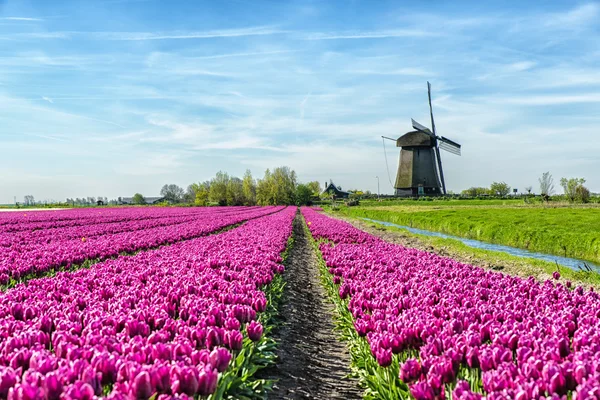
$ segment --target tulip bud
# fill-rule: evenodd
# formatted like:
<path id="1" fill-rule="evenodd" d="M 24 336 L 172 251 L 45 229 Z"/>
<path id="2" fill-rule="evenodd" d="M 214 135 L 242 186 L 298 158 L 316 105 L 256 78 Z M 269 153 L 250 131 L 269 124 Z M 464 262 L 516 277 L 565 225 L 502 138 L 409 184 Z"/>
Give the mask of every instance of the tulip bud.
<path id="1" fill-rule="evenodd" d="M 419 379 L 421 372 L 421 366 L 417 360 L 413 359 L 407 359 L 402 365 L 400 369 L 400 378 L 403 382 L 407 383 L 411 383 Z"/>
<path id="2" fill-rule="evenodd" d="M 255 342 L 259 340 L 260 340 L 261 337 L 263 332 L 263 328 L 261 324 L 255 321 L 251 321 L 247 326 L 247 332 L 248 336 L 251 340 Z"/>
<path id="3" fill-rule="evenodd" d="M 237 331 L 230 331 L 226 333 L 226 337 L 227 343 L 230 349 L 233 350 L 241 350 L 243 346 L 243 337 L 242 333 L 236 330 Z"/>
<path id="4" fill-rule="evenodd" d="M 151 382 L 150 376 L 147 371 L 143 371 L 138 374 L 135 378 L 133 383 L 131 387 L 131 393 L 136 399 L 145 400 L 149 399 L 154 392 L 152 387 Z"/>
<path id="5" fill-rule="evenodd" d="M 210 354 L 210 363 L 214 368 L 218 370 L 218 372 L 222 372 L 226 370 L 231 360 L 232 356 L 230 352 L 223 348 L 215 348 Z"/>
<path id="6" fill-rule="evenodd" d="M 0 367 L 0 397 L 5 399 L 8 395 L 9 389 L 16 385 L 17 381 L 17 376 L 15 372 L 12 368 L 6 367 Z"/>
<path id="7" fill-rule="evenodd" d="M 162 393 L 167 392 L 170 386 L 170 372 L 169 368 L 165 365 L 161 365 L 151 370 L 151 383 L 152 387 L 154 387 L 157 392 Z"/>
<path id="8" fill-rule="evenodd" d="M 178 376 L 179 380 L 179 388 L 180 392 L 192 396 L 198 393 L 199 385 L 199 380 L 198 371 L 194 368 L 186 367 L 188 368 L 182 368 Z"/>
<path id="9" fill-rule="evenodd" d="M 436 400 L 436 395 L 432 387 L 426 382 L 422 381 L 414 385 L 409 389 L 413 397 L 418 400 Z"/>
<path id="10" fill-rule="evenodd" d="M 552 275 L 555 280 L 559 280 L 560 278 L 560 273 L 558 271 L 554 271 Z"/>
<path id="11" fill-rule="evenodd" d="M 198 393 L 203 396 L 206 396 L 214 393 L 217 387 L 218 373 L 209 366 L 207 366 L 199 371 L 199 378 Z"/>
<path id="12" fill-rule="evenodd" d="M 376 359 L 378 363 L 381 367 L 387 367 L 391 365 L 392 363 L 392 353 L 391 349 L 379 349 L 376 353 Z"/>
<path id="13" fill-rule="evenodd" d="M 58 400 L 63 390 L 63 386 L 57 373 L 48 374 L 44 380 L 43 387 L 46 394 L 48 400 Z"/>

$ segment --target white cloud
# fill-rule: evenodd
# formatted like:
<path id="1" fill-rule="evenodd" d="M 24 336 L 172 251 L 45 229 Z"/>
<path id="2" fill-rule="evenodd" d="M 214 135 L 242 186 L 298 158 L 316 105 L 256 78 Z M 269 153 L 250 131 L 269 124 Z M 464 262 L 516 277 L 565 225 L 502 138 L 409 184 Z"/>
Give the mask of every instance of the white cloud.
<path id="1" fill-rule="evenodd" d="M 368 31 L 325 32 L 316 32 L 304 34 L 303 37 L 306 40 L 336 40 L 369 39 L 399 38 L 402 37 L 432 37 L 439 36 L 442 34 L 427 30 L 411 29 L 396 29 L 392 30 Z"/>
<path id="2" fill-rule="evenodd" d="M 2 17 L 0 20 L 20 21 L 30 22 L 34 22 L 43 21 L 43 19 L 42 18 L 24 17 Z"/>
<path id="3" fill-rule="evenodd" d="M 227 38 L 273 35 L 285 33 L 285 31 L 269 26 L 254 27 L 235 29 L 212 30 L 206 31 L 180 31 L 158 32 L 96 32 L 88 34 L 94 38 L 107 40 L 130 41 L 161 40 L 175 40 L 198 39 Z M 85 35 L 88 33 L 82 32 L 78 34 Z"/>
<path id="4" fill-rule="evenodd" d="M 563 12 L 546 15 L 542 20 L 542 23 L 546 26 L 561 29 L 579 29 L 583 25 L 597 23 L 600 17 L 600 4 L 596 3 L 586 3 L 576 7 L 567 12 Z"/>

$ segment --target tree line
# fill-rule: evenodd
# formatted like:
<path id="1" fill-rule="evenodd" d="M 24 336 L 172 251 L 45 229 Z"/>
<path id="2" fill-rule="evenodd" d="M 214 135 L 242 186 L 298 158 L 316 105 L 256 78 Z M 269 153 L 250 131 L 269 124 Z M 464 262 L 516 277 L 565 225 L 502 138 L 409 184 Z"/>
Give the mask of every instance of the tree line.
<path id="1" fill-rule="evenodd" d="M 588 188 L 583 185 L 586 181 L 584 178 L 566 178 L 564 177 L 559 180 L 564 193 L 564 198 L 570 202 L 576 202 L 587 203 L 590 199 L 590 192 Z M 489 188 L 481 187 L 472 187 L 461 192 L 462 195 L 471 197 L 490 196 L 503 197 L 508 195 L 512 188 L 504 182 L 493 182 Z M 554 179 L 549 171 L 543 173 L 538 180 L 541 197 L 547 202 L 555 192 Z M 528 186 L 524 189 L 528 194 L 532 194 L 533 186 Z"/>
<path id="2" fill-rule="evenodd" d="M 267 169 L 261 179 L 255 179 L 250 170 L 246 170 L 242 178 L 230 175 L 226 172 L 220 171 L 210 180 L 190 184 L 185 190 L 176 184 L 165 184 L 159 194 L 170 204 L 191 204 L 201 206 L 213 205 L 230 206 L 277 205 L 309 205 L 314 197 L 319 195 L 321 190 L 320 184 L 316 181 L 305 183 L 299 183 L 295 171 L 286 166 L 271 169 Z M 133 204 L 145 204 L 144 196 L 137 192 L 132 199 Z"/>

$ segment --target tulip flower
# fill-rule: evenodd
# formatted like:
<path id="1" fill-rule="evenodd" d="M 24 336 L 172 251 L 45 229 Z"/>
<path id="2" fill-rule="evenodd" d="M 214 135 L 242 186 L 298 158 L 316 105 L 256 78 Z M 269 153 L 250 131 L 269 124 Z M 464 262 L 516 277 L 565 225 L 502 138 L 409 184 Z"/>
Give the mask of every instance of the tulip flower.
<path id="1" fill-rule="evenodd" d="M 249 339 L 255 342 L 259 340 L 260 340 L 261 337 L 263 332 L 263 328 L 261 324 L 255 321 L 251 321 L 247 326 L 246 328 Z"/>

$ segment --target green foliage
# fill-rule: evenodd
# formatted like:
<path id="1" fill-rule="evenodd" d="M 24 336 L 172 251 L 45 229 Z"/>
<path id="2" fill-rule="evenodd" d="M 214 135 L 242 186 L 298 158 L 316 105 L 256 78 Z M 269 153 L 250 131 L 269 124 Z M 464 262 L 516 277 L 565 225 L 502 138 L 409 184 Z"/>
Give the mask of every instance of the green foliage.
<path id="1" fill-rule="evenodd" d="M 275 168 L 272 173 L 268 168 L 265 172 L 264 178 L 257 182 L 256 197 L 258 205 L 290 205 L 295 203 L 295 196 L 297 180 L 295 172 L 288 167 L 284 166 Z"/>
<path id="2" fill-rule="evenodd" d="M 582 186 L 585 182 L 585 178 L 561 178 L 560 184 L 568 201 L 573 202 L 578 201 L 583 201 L 583 197 L 586 195 L 583 193 L 587 191 L 586 201 L 587 199 L 589 202 L 589 190 Z"/>
<path id="3" fill-rule="evenodd" d="M 227 191 L 229 179 L 229 175 L 225 172 L 219 171 L 210 183 L 209 200 L 218 204 L 221 206 L 227 205 Z"/>
<path id="4" fill-rule="evenodd" d="M 298 184 L 296 188 L 295 199 L 296 197 L 296 205 L 300 206 L 305 205 L 311 205 L 312 192 L 308 185 L 304 184 Z"/>
<path id="5" fill-rule="evenodd" d="M 245 200 L 242 180 L 236 177 L 231 177 L 227 184 L 227 189 L 226 193 L 227 205 L 232 206 L 240 206 L 245 204 Z"/>
<path id="6" fill-rule="evenodd" d="M 462 195 L 472 197 L 476 197 L 484 195 L 488 195 L 490 194 L 490 190 L 486 188 L 482 187 L 471 187 L 471 188 L 463 190 L 461 193 Z"/>
<path id="7" fill-rule="evenodd" d="M 509 185 L 504 182 L 493 182 L 490 187 L 490 193 L 496 196 L 503 197 L 509 194 L 511 189 Z"/>
<path id="8" fill-rule="evenodd" d="M 243 193 L 245 201 L 245 205 L 251 206 L 256 205 L 256 183 L 252 176 L 251 172 L 248 168 L 244 174 L 243 181 Z"/>
<path id="9" fill-rule="evenodd" d="M 184 189 L 174 184 L 165 184 L 160 191 L 160 195 L 166 199 L 169 203 L 179 203 L 183 200 L 185 192 Z"/>
<path id="10" fill-rule="evenodd" d="M 194 204 L 200 206 L 206 206 L 208 205 L 210 189 L 210 182 L 207 181 L 198 185 L 197 192 L 196 190 L 195 195 Z"/>
<path id="11" fill-rule="evenodd" d="M 296 205 L 298 193 L 302 195 L 301 204 L 309 204 L 312 197 L 319 194 L 320 188 L 318 182 L 314 181 L 307 184 L 298 191 L 297 184 L 297 179 L 295 171 L 283 165 L 272 170 L 266 169 L 263 179 L 254 180 L 250 170 L 246 170 L 243 179 L 228 175 L 226 172 L 220 171 L 209 182 L 189 184 L 186 193 L 181 195 L 185 202 L 189 204 L 193 203 L 200 206 L 212 205 L 227 206 L 235 206 L 244 205 L 248 206 L 261 205 Z"/>
<path id="12" fill-rule="evenodd" d="M 310 190 L 312 195 L 315 196 L 319 196 L 321 192 L 321 187 L 319 182 L 317 181 L 312 181 L 306 184 Z"/>
<path id="13" fill-rule="evenodd" d="M 143 195 L 139 193 L 136 193 L 132 198 L 132 203 L 136 205 L 142 205 L 147 204 Z"/>
<path id="14" fill-rule="evenodd" d="M 582 185 L 578 185 L 576 189 L 576 200 L 582 203 L 588 203 L 590 200 L 590 192 L 586 187 Z"/>

